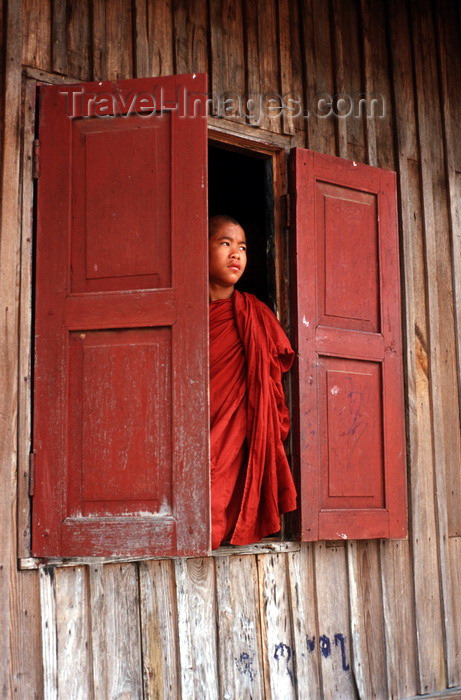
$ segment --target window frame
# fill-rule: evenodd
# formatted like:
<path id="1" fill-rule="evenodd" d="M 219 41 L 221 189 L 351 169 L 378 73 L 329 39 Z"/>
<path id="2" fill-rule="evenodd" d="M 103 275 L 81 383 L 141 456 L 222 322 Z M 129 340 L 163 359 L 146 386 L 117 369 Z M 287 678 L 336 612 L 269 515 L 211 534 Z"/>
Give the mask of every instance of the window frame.
<path id="1" fill-rule="evenodd" d="M 21 220 L 21 273 L 18 384 L 19 388 L 18 438 L 17 523 L 17 554 L 19 568 L 27 570 L 47 565 L 70 566 L 91 562 L 119 562 L 177 558 L 169 556 L 98 557 L 89 555 L 82 557 L 31 557 L 31 529 L 33 486 L 32 422 L 33 392 L 33 317 L 34 277 L 33 273 L 36 188 L 35 138 L 37 134 L 36 91 L 37 85 L 71 84 L 81 82 L 78 78 L 66 77 L 28 67 L 23 70 L 22 94 L 23 138 L 21 158 L 22 173 L 21 178 L 22 195 Z M 254 157 L 271 158 L 273 171 L 275 268 L 278 318 L 286 329 L 289 321 L 288 268 L 289 260 L 285 253 L 288 244 L 287 225 L 288 199 L 288 161 L 291 148 L 300 144 L 298 138 L 261 130 L 241 123 L 209 116 L 208 121 L 208 139 L 213 145 L 250 154 Z M 280 551 L 298 551 L 301 543 L 283 540 L 283 535 L 279 541 L 271 540 L 240 547 L 223 547 L 209 552 L 210 556 Z"/>
<path id="2" fill-rule="evenodd" d="M 18 371 L 19 411 L 18 417 L 17 546 L 19 565 L 20 569 L 32 569 L 45 565 L 74 566 L 80 563 L 97 562 L 119 562 L 177 558 L 170 556 L 96 557 L 92 556 L 66 558 L 58 557 L 30 557 L 31 497 L 33 493 L 33 458 L 30 454 L 32 422 L 32 364 L 34 224 L 35 220 L 34 140 L 36 132 L 36 84 L 68 84 L 80 82 L 77 78 L 68 78 L 26 67 L 23 74 L 22 104 L 23 126 L 23 139 L 21 155 L 22 178 L 21 225 L 20 317 Z M 284 328 L 288 330 L 290 319 L 289 258 L 288 252 L 289 246 L 290 209 L 289 198 L 289 156 L 295 146 L 305 147 L 300 135 L 285 135 L 254 128 L 240 122 L 208 117 L 208 139 L 213 145 L 272 160 L 272 174 L 274 206 L 275 283 L 278 318 Z M 244 546 L 224 546 L 209 552 L 209 556 L 235 555 L 274 552 L 299 551 L 302 541 L 284 538 L 283 529 L 280 538 Z M 344 546 L 345 542 L 331 541 L 325 546 Z"/>

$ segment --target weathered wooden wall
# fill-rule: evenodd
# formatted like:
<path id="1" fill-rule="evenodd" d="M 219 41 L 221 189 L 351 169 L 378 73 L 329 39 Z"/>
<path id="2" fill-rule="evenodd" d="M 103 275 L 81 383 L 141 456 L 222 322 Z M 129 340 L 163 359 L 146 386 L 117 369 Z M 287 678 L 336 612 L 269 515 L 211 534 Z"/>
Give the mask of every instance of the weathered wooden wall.
<path id="1" fill-rule="evenodd" d="M 461 685 L 461 450 L 460 446 L 461 306 L 461 108 L 460 15 L 457 0 L 247 0 L 68 0 L 7 0 L 0 16 L 6 39 L 2 62 L 2 150 L 0 268 L 1 315 L 0 396 L 0 693 L 1 697 L 98 698 L 178 697 L 191 698 L 405 698 Z M 18 572 L 16 558 L 16 486 L 28 448 L 24 415 L 18 415 L 19 398 L 27 388 L 27 350 L 18 344 L 18 328 L 27 329 L 29 234 L 21 230 L 21 187 L 30 188 L 30 177 L 21 173 L 21 77 L 22 65 L 82 80 L 134 77 L 196 71 L 209 71 L 212 89 L 218 93 L 296 92 L 307 101 L 317 93 L 382 93 L 387 106 L 384 119 L 358 117 L 263 120 L 261 128 L 294 135 L 300 145 L 398 171 L 399 181 L 406 382 L 410 532 L 408 541 L 296 545 L 287 551 L 213 557 L 207 559 L 78 566 Z"/>

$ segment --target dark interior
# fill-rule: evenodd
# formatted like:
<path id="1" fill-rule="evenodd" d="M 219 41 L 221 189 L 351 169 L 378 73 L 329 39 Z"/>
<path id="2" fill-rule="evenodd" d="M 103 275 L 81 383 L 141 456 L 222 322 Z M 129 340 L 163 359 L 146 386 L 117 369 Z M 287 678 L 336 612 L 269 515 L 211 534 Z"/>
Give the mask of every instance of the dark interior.
<path id="1" fill-rule="evenodd" d="M 248 247 L 248 261 L 246 270 L 236 287 L 242 291 L 251 292 L 275 310 L 274 239 L 272 170 L 271 159 L 252 155 L 244 152 L 231 150 L 213 144 L 209 146 L 208 176 L 209 188 L 209 215 L 223 214 L 230 215 L 238 221 L 245 231 Z"/>

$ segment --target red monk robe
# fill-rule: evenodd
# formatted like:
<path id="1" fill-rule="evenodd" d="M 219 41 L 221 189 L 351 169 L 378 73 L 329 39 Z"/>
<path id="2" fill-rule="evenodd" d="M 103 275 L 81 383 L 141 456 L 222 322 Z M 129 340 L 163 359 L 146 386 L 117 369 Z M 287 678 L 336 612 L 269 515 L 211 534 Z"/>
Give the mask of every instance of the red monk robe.
<path id="1" fill-rule="evenodd" d="M 283 445 L 289 430 L 289 417 L 281 382 L 282 374 L 291 367 L 294 355 L 288 340 L 273 313 L 253 295 L 235 290 L 230 298 L 210 302 L 210 386 L 212 545 L 216 549 L 223 540 L 231 536 L 231 543 L 241 545 L 251 543 L 280 530 L 280 514 L 296 509 L 296 492 Z"/>

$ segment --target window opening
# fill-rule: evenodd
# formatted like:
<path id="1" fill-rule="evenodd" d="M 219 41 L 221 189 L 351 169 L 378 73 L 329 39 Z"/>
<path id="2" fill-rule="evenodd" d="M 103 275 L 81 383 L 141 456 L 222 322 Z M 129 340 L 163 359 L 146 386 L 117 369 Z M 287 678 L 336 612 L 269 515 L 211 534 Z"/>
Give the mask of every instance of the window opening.
<path id="1" fill-rule="evenodd" d="M 246 151 L 237 151 L 210 144 L 208 154 L 209 196 L 209 215 L 224 214 L 230 215 L 238 221 L 246 232 L 248 247 L 248 262 L 244 275 L 236 286 L 238 290 L 252 293 L 274 310 L 276 306 L 275 257 L 274 234 L 274 203 L 272 158 L 250 153 Z"/>
<path id="2" fill-rule="evenodd" d="M 277 287 L 280 282 L 276 273 L 277 265 L 277 252 L 275 218 L 274 170 L 273 155 L 263 154 L 248 148 L 214 142 L 210 141 L 208 149 L 208 205 L 210 217 L 219 214 L 230 215 L 238 221 L 245 231 L 248 246 L 247 253 L 247 266 L 244 274 L 236 285 L 236 289 L 253 294 L 275 312 L 282 311 L 282 317 L 288 302 L 280 296 L 288 291 Z M 263 538 L 262 542 L 285 540 L 293 534 L 293 527 L 287 528 L 286 523 L 290 523 L 293 519 L 285 520 L 287 513 L 281 516 L 281 531 Z M 286 399 L 289 406 L 291 397 L 289 378 L 286 374 L 283 379 Z M 285 446 L 288 456 L 290 453 L 290 437 Z M 279 310 L 277 301 L 284 309 Z"/>

